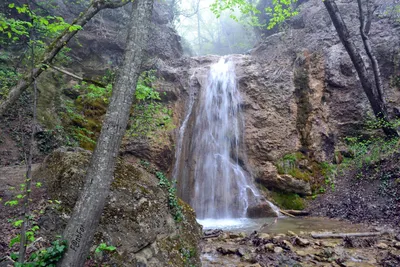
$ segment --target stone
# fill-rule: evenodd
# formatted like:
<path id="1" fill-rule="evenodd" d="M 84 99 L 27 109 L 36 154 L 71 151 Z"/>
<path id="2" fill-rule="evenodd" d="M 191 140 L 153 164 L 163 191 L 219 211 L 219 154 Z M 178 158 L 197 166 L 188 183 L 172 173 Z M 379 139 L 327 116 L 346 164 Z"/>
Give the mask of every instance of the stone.
<path id="1" fill-rule="evenodd" d="M 289 230 L 288 233 L 289 236 L 294 237 L 298 235 L 292 231 Z"/>
<path id="2" fill-rule="evenodd" d="M 274 251 L 275 245 L 272 243 L 268 243 L 264 245 L 263 248 L 268 251 L 272 251 L 270 252 Z"/>
<path id="3" fill-rule="evenodd" d="M 242 238 L 246 237 L 246 234 L 242 232 L 238 232 L 240 233 L 229 233 L 229 238 L 234 239 L 238 238 Z"/>
<path id="4" fill-rule="evenodd" d="M 305 247 L 306 246 L 310 245 L 310 241 L 306 239 L 297 237 L 295 240 L 296 245 Z"/>
<path id="5" fill-rule="evenodd" d="M 376 243 L 375 247 L 381 249 L 387 249 L 388 247 L 388 245 L 382 242 L 381 242 L 377 244 Z"/>
<path id="6" fill-rule="evenodd" d="M 396 242 L 394 245 L 395 248 L 400 249 L 400 242 Z"/>
<path id="7" fill-rule="evenodd" d="M 336 244 L 332 243 L 333 242 L 321 241 L 320 244 L 320 246 L 328 248 L 332 248 L 336 247 Z"/>
<path id="8" fill-rule="evenodd" d="M 242 256 L 241 260 L 249 263 L 255 263 L 257 262 L 256 258 L 256 254 L 254 253 L 248 253 L 250 254 L 246 254 Z"/>
<path id="9" fill-rule="evenodd" d="M 246 248 L 241 247 L 236 250 L 236 254 L 241 257 L 242 257 L 247 254 L 251 253 L 251 252 L 250 250 Z"/>
<path id="10" fill-rule="evenodd" d="M 299 256 L 303 257 L 307 256 L 307 253 L 306 252 L 301 250 L 298 250 L 294 252 Z"/>
<path id="11" fill-rule="evenodd" d="M 399 234 L 397 235 L 396 235 L 395 239 L 400 242 L 400 234 Z"/>
<path id="12" fill-rule="evenodd" d="M 269 189 L 278 190 L 288 193 L 296 193 L 300 195 L 312 195 L 311 187 L 309 182 L 304 180 L 295 178 L 287 174 L 281 175 L 277 174 L 275 171 L 271 171 L 270 173 L 263 176 L 258 176 L 257 181 Z"/>
<path id="13" fill-rule="evenodd" d="M 283 248 L 277 246 L 277 247 L 274 248 L 274 253 L 279 254 L 283 252 Z"/>
<path id="14" fill-rule="evenodd" d="M 265 240 L 270 240 L 271 238 L 271 236 L 269 234 L 265 233 L 260 233 L 259 232 L 258 237 Z"/>
<path id="15" fill-rule="evenodd" d="M 123 261 L 117 258 L 111 257 L 110 265 L 125 267 L 132 266 L 132 262 L 141 262 L 149 266 L 162 266 L 166 262 L 173 261 L 175 266 L 185 266 L 187 260 L 175 255 L 180 255 L 179 247 L 191 248 L 194 253 L 190 260 L 194 266 L 200 265 L 200 251 L 199 244 L 202 234 L 201 226 L 196 221 L 196 217 L 192 208 L 184 202 L 179 200 L 185 220 L 181 222 L 175 221 L 168 204 L 168 191 L 159 186 L 159 178 L 134 164 L 128 164 L 119 158 L 116 165 L 113 182 L 110 189 L 109 199 L 116 199 L 107 203 L 103 211 L 100 223 L 95 236 L 106 240 L 111 244 L 118 244 L 118 248 L 125 253 Z M 61 148 L 50 154 L 34 173 L 34 177 L 40 177 L 40 182 L 46 185 L 46 193 L 49 198 L 61 201 L 62 212 L 68 213 L 73 209 L 85 179 L 85 173 L 90 160 L 91 153 L 81 149 L 72 149 Z M 61 234 L 66 224 L 66 220 L 62 213 L 50 208 L 38 221 L 43 238 L 50 240 L 57 234 Z"/>
<path id="16" fill-rule="evenodd" d="M 205 254 L 209 253 L 212 253 L 213 249 L 210 247 L 205 247 L 202 251 L 202 253 L 207 253 Z"/>
<path id="17" fill-rule="evenodd" d="M 250 206 L 247 210 L 247 217 L 252 218 L 259 218 L 276 217 L 278 216 L 276 212 L 273 209 L 268 203 L 262 203 L 254 206 Z"/>
<path id="18" fill-rule="evenodd" d="M 216 251 L 217 251 L 223 255 L 236 254 L 236 249 L 231 247 L 227 247 L 221 246 L 217 248 Z"/>
<path id="19" fill-rule="evenodd" d="M 286 240 L 283 240 L 282 243 L 284 244 L 284 248 L 288 250 L 293 251 L 293 247 L 292 243 Z"/>

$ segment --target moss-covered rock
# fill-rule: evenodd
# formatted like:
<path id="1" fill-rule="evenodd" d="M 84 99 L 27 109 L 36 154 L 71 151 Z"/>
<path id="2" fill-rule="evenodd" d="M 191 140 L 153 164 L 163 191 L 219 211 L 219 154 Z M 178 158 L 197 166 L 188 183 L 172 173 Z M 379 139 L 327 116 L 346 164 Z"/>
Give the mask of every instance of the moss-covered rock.
<path id="1" fill-rule="evenodd" d="M 168 202 L 168 192 L 159 186 L 159 180 L 152 174 L 143 169 L 138 165 L 131 165 L 119 160 L 116 167 L 114 180 L 111 187 L 111 191 L 95 237 L 94 246 L 104 242 L 117 247 L 117 252 L 113 253 L 107 264 L 115 264 L 121 266 L 200 266 L 198 242 L 201 236 L 201 226 L 196 222 L 194 210 L 186 203 L 180 201 L 185 219 L 180 222 L 176 222 L 171 214 Z M 51 199 L 61 200 L 61 210 L 64 214 L 46 214 L 41 221 L 43 231 L 48 230 L 53 235 L 61 233 L 66 222 L 60 223 L 59 218 L 68 216 L 74 205 L 84 184 L 85 172 L 90 159 L 90 152 L 80 149 L 60 149 L 48 156 L 36 174 L 43 182 Z M 52 227 L 50 221 L 57 221 L 58 225 Z"/>
<path id="2" fill-rule="evenodd" d="M 297 194 L 290 193 L 276 192 L 271 192 L 270 196 L 271 194 L 272 201 L 280 207 L 284 209 L 295 210 L 302 210 L 305 208 L 304 199 L 302 198 Z"/>

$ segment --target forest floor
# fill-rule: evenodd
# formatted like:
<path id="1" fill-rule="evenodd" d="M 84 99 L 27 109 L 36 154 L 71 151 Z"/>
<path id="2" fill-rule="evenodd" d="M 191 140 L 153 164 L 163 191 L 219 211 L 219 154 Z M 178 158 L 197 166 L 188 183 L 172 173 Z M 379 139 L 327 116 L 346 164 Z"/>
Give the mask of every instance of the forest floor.
<path id="1" fill-rule="evenodd" d="M 359 223 L 360 222 L 367 223 L 381 227 L 386 225 L 400 228 L 400 153 L 395 153 L 387 158 L 367 167 L 347 171 L 344 175 L 340 175 L 336 178 L 334 191 L 329 190 L 324 194 L 319 195 L 309 206 L 309 210 L 313 216 L 324 216 L 332 218 L 339 218 L 348 220 Z"/>

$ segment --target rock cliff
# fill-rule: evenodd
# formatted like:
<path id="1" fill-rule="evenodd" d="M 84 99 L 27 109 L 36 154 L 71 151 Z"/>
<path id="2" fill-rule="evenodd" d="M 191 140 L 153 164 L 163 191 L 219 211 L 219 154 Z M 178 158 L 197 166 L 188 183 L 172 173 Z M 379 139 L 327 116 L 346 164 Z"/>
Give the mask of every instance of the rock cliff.
<path id="1" fill-rule="evenodd" d="M 262 184 L 268 188 L 306 195 L 311 193 L 310 183 L 319 169 L 315 162 L 333 161 L 334 152 L 340 150 L 344 137 L 362 133 L 362 127 L 371 112 L 369 104 L 350 59 L 340 41 L 322 2 L 317 0 L 311 0 L 300 5 L 300 14 L 289 22 L 290 27 L 284 31 L 269 36 L 261 40 L 252 51 L 251 55 L 235 55 L 227 56 L 235 63 L 238 81 L 243 100 L 242 106 L 245 117 L 245 137 L 247 157 L 243 162 L 248 162 L 247 169 Z M 381 67 L 385 90 L 385 97 L 391 112 L 400 106 L 400 89 L 393 81 L 399 74 L 398 54 L 400 50 L 399 23 L 384 15 L 384 6 L 380 6 L 371 26 L 371 38 Z M 196 91 L 201 90 L 207 82 L 207 73 L 209 65 L 218 61 L 214 55 L 204 57 L 178 60 L 158 68 L 160 75 L 179 82 L 179 86 L 183 87 L 177 101 L 179 107 L 175 111 L 178 123 L 183 121 L 182 106 L 188 106 L 188 95 L 192 92 L 197 97 Z M 303 154 L 297 159 L 303 161 L 302 166 L 310 169 L 310 177 L 293 177 L 294 175 L 280 174 L 278 163 L 283 156 L 299 151 Z M 191 195 L 192 175 L 194 162 L 190 163 L 187 153 L 189 149 L 191 127 L 189 123 L 184 140 L 181 178 L 186 176 L 181 195 Z M 345 20 L 354 36 L 355 43 L 362 46 L 358 31 L 357 4 L 341 1 L 337 1 Z M 194 108 L 189 121 L 193 123 L 193 117 L 197 115 Z"/>
<path id="2" fill-rule="evenodd" d="M 174 220 L 169 205 L 168 192 L 159 185 L 159 180 L 142 166 L 135 164 L 129 164 L 119 161 L 117 165 L 111 191 L 98 228 L 93 246 L 103 243 L 111 244 L 117 247 L 117 253 L 113 254 L 112 258 L 108 264 L 115 264 L 119 266 L 187 266 L 191 264 L 199 267 L 199 250 L 198 246 L 201 235 L 201 226 L 197 224 L 194 212 L 185 202 L 180 202 L 185 220 L 179 222 Z M 59 149 L 51 154 L 34 174 L 43 184 L 49 198 L 61 201 L 61 207 L 57 210 L 47 208 L 45 214 L 38 219 L 38 223 L 44 235 L 50 238 L 56 235 L 61 234 L 70 212 L 73 208 L 81 190 L 84 184 L 85 173 L 90 159 L 90 152 L 79 149 Z"/>

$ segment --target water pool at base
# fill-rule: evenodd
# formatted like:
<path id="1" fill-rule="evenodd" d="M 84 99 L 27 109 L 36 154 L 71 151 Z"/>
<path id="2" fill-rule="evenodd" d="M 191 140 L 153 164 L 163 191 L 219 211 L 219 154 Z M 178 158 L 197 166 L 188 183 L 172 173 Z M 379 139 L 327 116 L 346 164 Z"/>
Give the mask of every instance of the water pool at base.
<path id="1" fill-rule="evenodd" d="M 283 217 L 277 218 L 265 218 L 257 219 L 243 218 L 221 219 L 210 219 L 196 220 L 203 226 L 203 230 L 214 229 L 221 229 L 225 231 L 238 232 L 244 232 L 248 234 L 255 231 L 270 233 L 286 233 L 290 231 L 297 233 L 302 232 L 336 231 L 347 232 L 363 230 L 364 226 L 334 219 L 319 217 L 299 217 L 295 218 Z"/>

